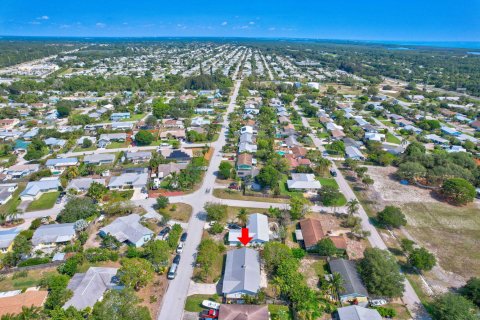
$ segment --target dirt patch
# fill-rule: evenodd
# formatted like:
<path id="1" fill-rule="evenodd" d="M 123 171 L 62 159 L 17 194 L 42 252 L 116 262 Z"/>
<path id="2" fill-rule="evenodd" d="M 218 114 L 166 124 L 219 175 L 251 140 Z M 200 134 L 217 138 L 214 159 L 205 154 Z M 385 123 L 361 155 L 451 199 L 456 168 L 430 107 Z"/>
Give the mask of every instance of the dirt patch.
<path id="1" fill-rule="evenodd" d="M 152 317 L 154 319 L 158 318 L 158 314 L 163 297 L 167 287 L 167 280 L 165 275 L 161 275 L 155 274 L 154 280 L 145 287 L 139 290 L 137 294 L 141 300 L 142 299 L 141 305 L 146 306 L 149 310 Z"/>
<path id="2" fill-rule="evenodd" d="M 371 186 L 372 191 L 376 192 L 381 200 L 385 202 L 415 202 L 422 203 L 437 202 L 437 200 L 432 197 L 430 190 L 410 185 L 401 185 L 398 180 L 395 179 L 394 175 L 397 170 L 395 167 L 385 167 L 367 166 L 368 170 L 368 173 L 374 181 L 372 188 Z"/>
<path id="3" fill-rule="evenodd" d="M 313 256 L 306 256 L 301 262 L 299 270 L 304 276 L 307 282 L 307 284 L 310 288 L 314 289 L 318 289 L 318 285 L 320 277 L 319 278 L 320 275 L 317 269 L 315 264 L 321 260 L 320 258 Z"/>

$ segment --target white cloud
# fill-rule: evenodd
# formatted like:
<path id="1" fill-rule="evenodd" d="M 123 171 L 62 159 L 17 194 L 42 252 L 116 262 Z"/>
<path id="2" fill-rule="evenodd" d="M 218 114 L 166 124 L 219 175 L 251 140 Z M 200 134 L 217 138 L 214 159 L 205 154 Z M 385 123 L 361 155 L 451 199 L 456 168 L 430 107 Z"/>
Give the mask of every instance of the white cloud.
<path id="1" fill-rule="evenodd" d="M 181 29 L 185 29 L 188 27 L 182 24 L 177 24 L 177 26 L 176 24 L 177 28 Z"/>
<path id="2" fill-rule="evenodd" d="M 227 21 L 223 21 L 221 24 L 223 26 L 225 26 L 229 23 Z"/>
<path id="3" fill-rule="evenodd" d="M 28 23 L 30 23 L 30 24 L 34 25 L 38 25 L 42 24 L 38 21 L 32 21 Z"/>
<path id="4" fill-rule="evenodd" d="M 270 31 L 274 31 L 277 29 L 275 27 L 271 27 L 267 29 Z"/>
<path id="5" fill-rule="evenodd" d="M 256 23 L 254 21 L 250 21 L 249 24 L 250 25 L 254 25 Z"/>
<path id="6" fill-rule="evenodd" d="M 62 26 L 61 24 L 59 28 L 62 29 L 67 29 L 71 27 L 70 25 L 66 24 L 62 24 Z"/>
<path id="7" fill-rule="evenodd" d="M 96 27 L 100 28 L 104 28 L 106 25 L 106 24 L 101 22 L 97 22 L 96 25 Z"/>
<path id="8" fill-rule="evenodd" d="M 39 17 L 38 16 L 37 20 L 49 20 L 49 16 L 44 15 Z"/>

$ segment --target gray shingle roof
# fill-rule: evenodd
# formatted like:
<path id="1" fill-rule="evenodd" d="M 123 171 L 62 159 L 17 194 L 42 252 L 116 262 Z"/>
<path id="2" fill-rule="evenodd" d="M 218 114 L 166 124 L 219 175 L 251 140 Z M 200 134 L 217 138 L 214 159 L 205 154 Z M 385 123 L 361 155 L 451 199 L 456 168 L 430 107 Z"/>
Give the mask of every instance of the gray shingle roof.
<path id="1" fill-rule="evenodd" d="M 8 248 L 13 241 L 17 234 L 18 235 L 20 233 L 21 229 L 15 228 L 7 230 L 1 230 L 0 233 L 0 249 Z"/>
<path id="2" fill-rule="evenodd" d="M 108 187 L 118 188 L 119 187 L 130 186 L 140 188 L 145 187 L 147 183 L 148 177 L 148 173 L 142 173 L 128 172 L 126 173 L 122 173 L 121 175 L 112 177 L 109 183 Z"/>
<path id="3" fill-rule="evenodd" d="M 43 225 L 36 229 L 33 235 L 32 240 L 32 244 L 35 246 L 44 243 L 60 243 L 69 241 L 75 237 L 74 223 L 66 223 L 64 224 L 55 224 Z"/>
<path id="4" fill-rule="evenodd" d="M 88 307 L 92 307 L 103 295 L 105 291 L 116 286 L 116 284 L 111 279 L 116 275 L 118 268 L 96 267 L 90 267 L 86 273 L 78 273 L 73 276 L 68 285 L 68 289 L 73 290 L 73 295 L 71 299 L 66 302 L 63 308 L 66 309 L 71 306 L 75 307 L 78 310 L 82 310 Z"/>
<path id="5" fill-rule="evenodd" d="M 247 248 L 242 248 L 240 249 L 232 250 L 227 253 L 226 263 L 224 275 L 222 292 L 225 294 L 231 294 L 239 292 L 254 294 L 258 292 L 260 285 L 260 270 L 259 255 L 257 251 Z"/>
<path id="6" fill-rule="evenodd" d="M 356 268 L 356 264 L 354 261 L 342 259 L 336 259 L 329 262 L 330 269 L 332 273 L 339 273 L 344 281 L 343 285 L 344 289 L 341 293 L 341 295 L 357 294 L 368 297 L 368 293 L 366 289 L 361 280 Z"/>
<path id="7" fill-rule="evenodd" d="M 130 214 L 130 215 L 118 218 L 106 227 L 100 229 L 100 232 L 114 236 L 118 241 L 123 242 L 127 241 L 127 240 L 131 243 L 135 244 L 144 237 L 148 235 L 152 235 L 153 231 L 143 226 L 140 222 L 141 217 L 137 214 Z"/>

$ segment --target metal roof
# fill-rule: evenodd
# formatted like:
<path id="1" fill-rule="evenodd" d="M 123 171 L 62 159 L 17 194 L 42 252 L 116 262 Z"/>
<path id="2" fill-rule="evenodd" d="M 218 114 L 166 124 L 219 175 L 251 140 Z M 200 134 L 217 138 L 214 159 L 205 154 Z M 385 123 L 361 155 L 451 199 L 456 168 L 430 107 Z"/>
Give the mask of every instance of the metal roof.
<path id="1" fill-rule="evenodd" d="M 251 294 L 256 294 L 260 287 L 260 270 L 259 253 L 253 249 L 247 248 L 242 248 L 240 249 L 232 250 L 227 253 L 222 292 L 225 294 L 231 294 L 241 292 Z"/>

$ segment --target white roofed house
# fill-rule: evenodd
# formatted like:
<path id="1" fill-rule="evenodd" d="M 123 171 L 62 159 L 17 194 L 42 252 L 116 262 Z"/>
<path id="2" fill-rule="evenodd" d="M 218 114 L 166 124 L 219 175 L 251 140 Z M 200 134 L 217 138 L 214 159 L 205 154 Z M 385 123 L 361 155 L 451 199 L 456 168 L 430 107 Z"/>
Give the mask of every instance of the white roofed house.
<path id="1" fill-rule="evenodd" d="M 44 141 L 46 145 L 53 149 L 58 149 L 64 147 L 66 144 L 66 140 L 50 137 Z"/>
<path id="2" fill-rule="evenodd" d="M 119 281 L 116 276 L 118 269 L 116 268 L 102 267 L 90 267 L 86 273 L 77 273 L 71 278 L 67 288 L 73 292 L 73 296 L 67 301 L 63 307 L 65 310 L 71 306 L 78 310 L 82 310 L 88 307 L 92 308 L 97 301 L 101 301 L 105 292 L 112 289 L 121 289 L 124 287 L 119 285 Z"/>
<path id="3" fill-rule="evenodd" d="M 14 193 L 18 186 L 18 184 L 16 183 L 10 183 L 6 184 L 1 184 L 0 187 L 0 205 L 2 205 L 6 203 L 12 198 L 12 194 Z"/>
<path id="4" fill-rule="evenodd" d="M 6 170 L 6 173 L 8 177 L 12 179 L 16 179 L 21 178 L 30 174 L 38 171 L 40 166 L 39 164 L 18 164 L 10 167 Z"/>
<path id="5" fill-rule="evenodd" d="M 61 174 L 67 168 L 71 166 L 78 166 L 78 162 L 79 163 L 77 158 L 58 158 L 54 159 L 51 159 L 47 160 L 46 164 L 45 164 L 48 169 L 55 175 Z"/>
<path id="6" fill-rule="evenodd" d="M 59 178 L 55 177 L 56 178 L 43 178 L 38 181 L 33 181 L 29 182 L 24 190 L 20 193 L 20 197 L 22 201 L 32 201 L 39 198 L 43 194 L 49 192 L 53 192 L 57 191 L 61 185 Z"/>
<path id="7" fill-rule="evenodd" d="M 315 179 L 315 175 L 313 174 L 299 173 L 292 173 L 291 175 L 291 179 L 287 180 L 287 185 L 289 190 L 305 191 L 310 192 L 314 192 L 319 189 L 321 188 L 321 186 L 320 182 Z"/>
<path id="8" fill-rule="evenodd" d="M 148 179 L 148 172 L 125 172 L 120 175 L 111 177 L 110 181 L 107 187 L 112 190 L 132 189 L 145 189 L 147 185 Z"/>
<path id="9" fill-rule="evenodd" d="M 112 133 L 108 134 L 101 134 L 98 140 L 97 144 L 99 148 L 104 148 L 109 144 L 112 142 L 125 142 L 127 138 L 127 137 L 126 133 Z"/>
<path id="10" fill-rule="evenodd" d="M 115 160 L 116 157 L 115 154 L 108 154 L 104 153 L 102 154 L 96 154 L 88 155 L 84 157 L 84 163 L 88 165 L 88 164 L 95 165 L 112 164 Z"/>
<path id="11" fill-rule="evenodd" d="M 140 163 L 147 162 L 151 159 L 152 155 L 153 154 L 149 151 L 139 151 L 137 152 L 126 152 L 124 158 L 125 156 L 125 160 L 131 162 L 136 163 Z"/>
<path id="12" fill-rule="evenodd" d="M 248 248 L 242 248 L 227 252 L 222 288 L 222 292 L 227 300 L 234 299 L 232 300 L 241 299 L 245 295 L 255 296 L 258 292 L 260 288 L 261 275 L 260 272 L 260 260 L 258 251 Z"/>
<path id="13" fill-rule="evenodd" d="M 256 244 L 263 244 L 270 240 L 270 233 L 268 223 L 268 218 L 265 214 L 256 213 L 248 216 L 247 228 L 249 229 L 249 235 L 252 239 L 249 244 L 255 245 Z M 240 244 L 239 237 L 241 237 L 241 230 L 230 230 L 228 237 L 229 244 L 233 246 Z"/>
<path id="14" fill-rule="evenodd" d="M 9 252 L 11 250 L 15 237 L 21 232 L 21 228 L 15 228 L 11 229 L 5 230 L 0 230 L 0 252 L 3 253 Z"/>
<path id="15" fill-rule="evenodd" d="M 71 180 L 67 187 L 67 191 L 68 190 L 72 189 L 78 192 L 85 192 L 89 189 L 91 184 L 94 182 L 99 183 L 103 185 L 107 185 L 105 179 L 84 178 L 79 178 Z"/>
<path id="16" fill-rule="evenodd" d="M 154 235 L 153 231 L 147 228 L 140 223 L 141 217 L 137 214 L 130 214 L 130 215 L 122 217 L 117 218 L 111 223 L 105 227 L 99 230 L 99 235 L 103 237 L 110 235 L 117 239 L 119 242 L 124 243 L 137 247 L 141 247 L 145 243 L 152 239 Z"/>
<path id="17" fill-rule="evenodd" d="M 365 132 L 364 139 L 370 141 L 376 141 L 381 142 L 385 140 L 385 135 L 383 134 L 372 132 Z"/>
<path id="18" fill-rule="evenodd" d="M 362 153 L 357 147 L 353 146 L 346 146 L 345 150 L 346 158 L 357 160 L 365 160 L 365 156 Z"/>
<path id="19" fill-rule="evenodd" d="M 57 245 L 64 244 L 68 243 L 75 239 L 76 233 L 74 227 L 74 223 L 65 223 L 63 224 L 53 224 L 43 225 L 36 229 L 31 240 L 33 245 L 35 249 L 41 249 L 47 247 L 53 247 Z"/>
<path id="20" fill-rule="evenodd" d="M 82 145 L 85 139 L 89 140 L 93 143 L 91 144 L 96 144 L 97 140 L 96 137 L 90 136 L 83 136 L 79 138 L 78 138 L 76 142 L 78 146 L 79 145 Z"/>

